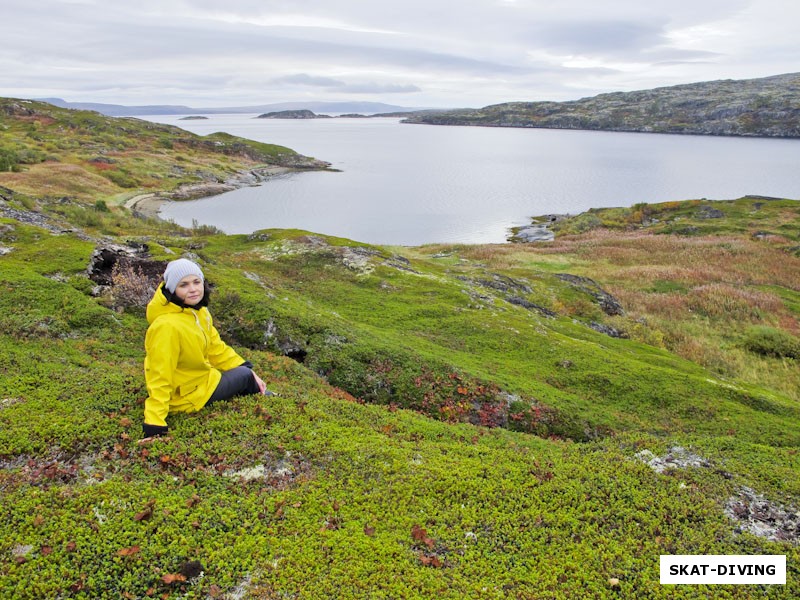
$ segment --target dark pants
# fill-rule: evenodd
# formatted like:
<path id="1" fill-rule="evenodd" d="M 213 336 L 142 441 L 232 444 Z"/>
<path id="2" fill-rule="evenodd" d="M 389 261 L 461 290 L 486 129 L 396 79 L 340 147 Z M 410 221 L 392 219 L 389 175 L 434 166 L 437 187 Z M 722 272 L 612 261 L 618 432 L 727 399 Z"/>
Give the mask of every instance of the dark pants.
<path id="1" fill-rule="evenodd" d="M 217 401 L 227 400 L 236 396 L 241 396 L 253 394 L 259 394 L 260 390 L 257 384 L 253 373 L 251 369 L 245 366 L 240 366 L 222 373 L 222 377 L 217 387 L 208 401 L 207 406 Z"/>

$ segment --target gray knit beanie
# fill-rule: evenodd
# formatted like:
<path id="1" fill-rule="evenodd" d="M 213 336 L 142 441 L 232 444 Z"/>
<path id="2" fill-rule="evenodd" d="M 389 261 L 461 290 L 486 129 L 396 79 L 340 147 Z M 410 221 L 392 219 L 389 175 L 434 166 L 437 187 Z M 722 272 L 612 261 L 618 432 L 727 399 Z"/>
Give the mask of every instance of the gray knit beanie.
<path id="1" fill-rule="evenodd" d="M 173 294 L 179 282 L 185 277 L 191 275 L 195 275 L 203 281 L 204 277 L 203 272 L 197 264 L 190 260 L 182 258 L 168 263 L 163 275 L 165 287 Z"/>

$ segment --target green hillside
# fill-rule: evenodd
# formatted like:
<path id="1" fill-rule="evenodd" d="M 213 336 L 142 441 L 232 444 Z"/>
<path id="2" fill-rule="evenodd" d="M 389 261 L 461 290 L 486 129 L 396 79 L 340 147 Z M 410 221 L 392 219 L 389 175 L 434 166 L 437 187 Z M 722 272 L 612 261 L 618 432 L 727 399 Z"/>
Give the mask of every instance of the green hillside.
<path id="1" fill-rule="evenodd" d="M 65 196 L 80 200 L 101 198 L 108 203 L 120 203 L 139 192 L 162 192 L 168 195 L 184 186 L 200 184 L 221 184 L 243 172 L 268 167 L 281 167 L 291 169 L 326 169 L 328 164 L 299 154 L 285 147 L 257 142 L 222 133 L 202 137 L 176 127 L 152 123 L 134 118 L 112 118 L 95 112 L 71 110 L 36 101 L 0 98 L 0 184 L 20 192 L 34 195 Z"/>
<path id="2" fill-rule="evenodd" d="M 117 189 L 70 196 L 17 189 L 0 173 L 0 521 L 0 598 L 792 598 L 800 595 L 797 540 L 800 526 L 800 368 L 800 202 L 752 198 L 716 203 L 691 201 L 595 211 L 553 224 L 557 238 L 552 244 L 444 245 L 403 248 L 374 246 L 309 232 L 273 230 L 230 236 L 135 216 L 112 200 Z M 180 256 L 197 259 L 214 287 L 211 308 L 221 335 L 249 359 L 278 396 L 240 399 L 196 414 L 170 417 L 171 437 L 142 445 L 144 304 L 165 262 Z M 658 563 L 661 554 L 787 554 L 787 586 L 660 586 Z M 70 164 L 65 153 L 43 163 L 19 163 L 21 176 L 40 166 Z M 187 151 L 163 146 L 165 161 Z M 18 125 L 4 116 L 5 133 Z"/>

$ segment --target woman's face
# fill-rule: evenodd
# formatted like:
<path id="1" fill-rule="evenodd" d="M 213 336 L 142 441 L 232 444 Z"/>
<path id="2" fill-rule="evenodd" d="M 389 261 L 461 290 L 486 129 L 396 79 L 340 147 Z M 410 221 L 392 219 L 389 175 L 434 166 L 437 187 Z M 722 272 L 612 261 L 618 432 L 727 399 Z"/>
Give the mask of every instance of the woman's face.
<path id="1" fill-rule="evenodd" d="M 176 296 L 185 304 L 189 306 L 194 306 L 203 299 L 204 293 L 203 280 L 195 275 L 189 275 L 180 280 L 176 287 L 175 292 Z"/>

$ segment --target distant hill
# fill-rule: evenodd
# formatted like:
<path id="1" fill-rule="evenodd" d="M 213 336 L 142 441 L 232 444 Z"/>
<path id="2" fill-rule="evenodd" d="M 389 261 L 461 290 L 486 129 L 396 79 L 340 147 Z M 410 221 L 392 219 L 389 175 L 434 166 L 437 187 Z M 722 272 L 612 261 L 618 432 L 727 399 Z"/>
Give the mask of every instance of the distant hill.
<path id="1" fill-rule="evenodd" d="M 800 72 L 750 80 L 726 80 L 688 84 L 642 91 L 610 93 L 568 102 L 515 102 L 493 105 L 478 109 L 459 110 L 413 115 L 403 122 L 445 125 L 466 125 L 504 127 L 524 127 L 741 136 L 800 137 Z"/>
<path id="2" fill-rule="evenodd" d="M 59 98 L 41 98 L 35 100 L 47 103 L 62 108 L 95 111 L 107 116 L 128 116 L 162 114 L 190 114 L 203 112 L 202 110 L 191 108 L 187 106 L 165 105 L 128 106 L 113 104 L 109 104 L 85 102 L 69 102 Z"/>
<path id="3" fill-rule="evenodd" d="M 388 113 L 405 113 L 417 111 L 421 109 L 374 102 L 289 102 L 268 104 L 253 106 L 215 107 L 197 108 L 180 105 L 149 105 L 131 106 L 112 104 L 77 102 L 69 102 L 59 98 L 44 98 L 39 100 L 63 108 L 69 108 L 85 110 L 92 110 L 108 116 L 122 116 L 206 114 L 261 113 L 294 110 L 307 110 L 319 113 L 361 113 L 365 114 Z"/>

